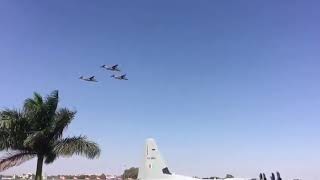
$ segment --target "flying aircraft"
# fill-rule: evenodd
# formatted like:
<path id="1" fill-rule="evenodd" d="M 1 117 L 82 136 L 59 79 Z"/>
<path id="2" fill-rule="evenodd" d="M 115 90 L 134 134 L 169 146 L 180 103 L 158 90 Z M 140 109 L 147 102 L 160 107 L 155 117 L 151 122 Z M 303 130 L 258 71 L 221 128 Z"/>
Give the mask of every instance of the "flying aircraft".
<path id="1" fill-rule="evenodd" d="M 120 71 L 119 67 L 118 69 L 118 64 L 112 65 L 113 66 L 108 66 L 104 64 L 104 65 L 101 66 L 101 68 L 105 68 L 106 70 L 115 71 Z"/>
<path id="2" fill-rule="evenodd" d="M 162 158 L 159 151 L 157 146 L 155 140 L 150 138 L 146 140 L 146 144 L 144 150 L 144 156 L 143 163 L 139 169 L 138 176 L 138 180 L 199 180 L 199 179 L 191 177 L 184 176 L 173 174 L 169 169 L 165 162 Z M 232 180 L 251 180 L 248 178 L 225 178 L 223 179 Z"/>
<path id="3" fill-rule="evenodd" d="M 94 82 L 98 82 L 95 78 L 95 76 L 90 76 L 92 77 L 85 78 L 82 76 L 80 76 L 79 79 L 86 81 Z"/>
<path id="4" fill-rule="evenodd" d="M 126 74 L 125 74 L 118 76 L 112 75 L 109 77 L 115 78 L 113 79 L 124 80 L 129 80 L 126 78 Z"/>

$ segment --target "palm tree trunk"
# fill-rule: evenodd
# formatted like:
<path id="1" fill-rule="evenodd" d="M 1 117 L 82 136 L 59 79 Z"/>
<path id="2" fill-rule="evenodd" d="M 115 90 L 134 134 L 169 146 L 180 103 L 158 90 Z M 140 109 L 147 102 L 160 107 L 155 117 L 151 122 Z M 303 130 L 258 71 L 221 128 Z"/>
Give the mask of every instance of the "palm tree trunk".
<path id="1" fill-rule="evenodd" d="M 42 155 L 38 155 L 37 158 L 38 158 L 37 160 L 37 164 L 36 175 L 35 180 L 42 180 L 42 171 L 44 156 Z"/>

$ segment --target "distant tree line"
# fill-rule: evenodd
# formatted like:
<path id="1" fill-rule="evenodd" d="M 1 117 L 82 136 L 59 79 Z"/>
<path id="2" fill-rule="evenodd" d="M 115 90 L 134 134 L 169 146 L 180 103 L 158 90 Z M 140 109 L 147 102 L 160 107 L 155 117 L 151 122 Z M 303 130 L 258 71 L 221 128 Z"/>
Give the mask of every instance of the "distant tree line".
<path id="1" fill-rule="evenodd" d="M 71 175 L 64 175 L 52 176 L 48 176 L 47 179 L 49 180 L 60 179 L 64 178 L 65 179 L 74 179 L 76 177 L 78 179 L 98 179 L 98 178 L 102 180 L 106 180 L 107 178 L 105 174 L 100 174 L 102 175 L 77 175 L 79 176 Z"/>
<path id="2" fill-rule="evenodd" d="M 214 176 L 207 178 L 201 178 L 204 179 L 221 179 L 234 178 L 234 176 L 230 174 L 226 174 L 225 178 L 221 178 L 221 177 Z"/>

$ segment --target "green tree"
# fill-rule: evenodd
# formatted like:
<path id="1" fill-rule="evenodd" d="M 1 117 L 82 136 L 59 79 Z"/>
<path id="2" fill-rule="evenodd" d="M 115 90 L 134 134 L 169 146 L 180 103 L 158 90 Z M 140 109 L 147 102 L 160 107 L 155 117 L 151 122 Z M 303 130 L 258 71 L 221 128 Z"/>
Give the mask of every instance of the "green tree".
<path id="1" fill-rule="evenodd" d="M 138 173 L 139 169 L 134 167 L 132 167 L 130 168 L 125 170 L 122 176 L 123 176 L 123 179 L 131 178 L 132 179 L 137 179 L 138 175 Z"/>
<path id="2" fill-rule="evenodd" d="M 234 176 L 230 174 L 227 174 L 225 178 L 234 178 Z"/>
<path id="3" fill-rule="evenodd" d="M 101 180 L 105 180 L 106 179 L 106 175 L 104 173 L 99 176 L 99 177 Z"/>
<path id="4" fill-rule="evenodd" d="M 68 157 L 74 155 L 82 155 L 90 159 L 98 157 L 100 153 L 100 148 L 96 143 L 88 140 L 85 136 L 67 137 L 63 137 L 63 132 L 73 120 L 76 112 L 65 108 L 58 108 L 58 104 L 59 100 L 58 91 L 53 91 L 51 94 L 44 98 L 39 94 L 35 92 L 33 98 L 26 99 L 22 109 L 7 109 L 0 111 L 0 151 L 7 151 L 7 155 L 1 158 L 0 163 L 0 171 L 19 165 L 28 160 L 37 157 L 36 180 L 41 180 L 43 163 L 49 164 L 55 161 L 59 156 Z"/>

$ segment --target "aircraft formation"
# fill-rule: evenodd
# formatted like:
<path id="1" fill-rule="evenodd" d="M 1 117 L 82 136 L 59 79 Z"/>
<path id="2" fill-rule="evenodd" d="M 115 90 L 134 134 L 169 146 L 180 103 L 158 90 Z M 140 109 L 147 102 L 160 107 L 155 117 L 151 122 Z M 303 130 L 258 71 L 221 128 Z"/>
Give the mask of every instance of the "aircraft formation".
<path id="1" fill-rule="evenodd" d="M 108 71 L 115 72 L 121 72 L 120 68 L 119 70 L 119 65 L 117 64 L 109 66 L 104 64 L 99 67 L 102 68 Z M 128 77 L 127 79 L 126 74 L 116 75 L 113 73 L 110 77 L 117 80 L 128 80 Z M 79 79 L 84 81 L 93 82 L 98 82 L 98 81 L 95 76 L 88 77 L 80 76 Z"/>

